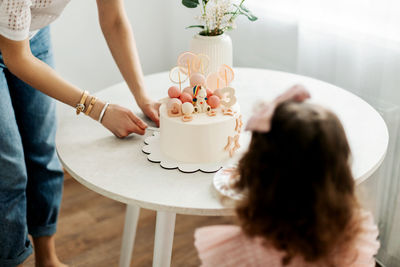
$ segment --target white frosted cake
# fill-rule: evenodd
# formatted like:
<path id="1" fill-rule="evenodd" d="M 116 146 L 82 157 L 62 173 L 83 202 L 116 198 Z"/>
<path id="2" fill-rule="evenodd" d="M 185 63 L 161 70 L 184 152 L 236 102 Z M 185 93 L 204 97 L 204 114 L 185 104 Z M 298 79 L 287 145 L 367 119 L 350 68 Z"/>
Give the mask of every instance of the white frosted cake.
<path id="1" fill-rule="evenodd" d="M 170 76 L 172 82 L 179 83 L 179 86 L 171 86 L 168 91 L 168 96 L 160 108 L 160 147 L 163 154 L 169 158 L 178 162 L 202 164 L 217 163 L 225 161 L 232 157 L 240 146 L 239 139 L 243 124 L 240 113 L 240 108 L 235 95 L 235 89 L 229 86 L 234 77 L 233 69 L 223 64 L 217 73 L 211 73 L 206 77 L 201 73 L 204 73 L 204 66 L 208 64 L 201 55 L 195 55 L 187 51 L 178 58 L 178 66 L 171 71 Z M 182 84 L 187 78 L 190 84 L 182 90 Z"/>
<path id="2" fill-rule="evenodd" d="M 230 158 L 238 147 L 238 145 L 242 122 L 239 113 L 239 106 L 235 105 L 232 109 L 234 115 L 225 115 L 220 108 L 216 109 L 216 116 L 210 117 L 205 113 L 195 114 L 195 118 L 189 122 L 184 122 L 181 118 L 168 116 L 167 107 L 164 103 L 160 109 L 160 135 L 161 149 L 164 154 L 171 158 L 181 162 L 196 163 L 211 163 L 224 161 Z"/>

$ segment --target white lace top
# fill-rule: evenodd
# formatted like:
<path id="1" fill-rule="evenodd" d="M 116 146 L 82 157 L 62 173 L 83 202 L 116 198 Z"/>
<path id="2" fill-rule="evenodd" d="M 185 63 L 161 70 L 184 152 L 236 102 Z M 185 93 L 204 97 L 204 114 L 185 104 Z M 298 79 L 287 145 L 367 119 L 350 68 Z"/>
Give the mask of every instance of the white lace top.
<path id="1" fill-rule="evenodd" d="M 70 0 L 0 0 L 0 34 L 9 39 L 19 41 L 32 36 L 38 30 L 48 25 L 56 19 L 61 13 Z"/>

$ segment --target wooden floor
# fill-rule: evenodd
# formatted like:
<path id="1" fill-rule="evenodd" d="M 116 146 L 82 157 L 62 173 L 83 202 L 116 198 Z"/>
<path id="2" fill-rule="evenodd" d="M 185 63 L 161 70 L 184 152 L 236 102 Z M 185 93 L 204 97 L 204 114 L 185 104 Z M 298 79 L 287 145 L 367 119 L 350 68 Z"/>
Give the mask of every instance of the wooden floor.
<path id="1" fill-rule="evenodd" d="M 102 267 L 118 266 L 125 211 L 125 205 L 109 199 L 91 191 L 66 174 L 64 186 L 64 192 L 56 237 L 56 246 L 59 257 L 65 263 L 71 266 Z M 207 225 L 232 223 L 234 219 L 225 217 L 209 217 L 178 215 L 176 219 L 176 224 L 172 257 L 172 266 L 180 266 L 184 267 L 199 266 L 200 262 L 194 247 L 193 233 L 196 228 Z M 140 216 L 131 267 L 147 267 L 152 265 L 155 223 L 156 213 L 152 211 L 142 209 Z M 31 255 L 23 266 L 34 267 L 34 255 Z"/>

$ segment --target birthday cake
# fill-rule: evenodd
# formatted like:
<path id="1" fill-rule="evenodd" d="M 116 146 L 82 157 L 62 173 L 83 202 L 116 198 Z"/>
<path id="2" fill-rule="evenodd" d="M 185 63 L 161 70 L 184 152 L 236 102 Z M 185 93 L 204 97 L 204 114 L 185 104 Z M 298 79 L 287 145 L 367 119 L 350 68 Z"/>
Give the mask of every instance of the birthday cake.
<path id="1" fill-rule="evenodd" d="M 210 73 L 207 77 L 203 76 L 209 63 L 207 56 L 185 52 L 178 59 L 178 66 L 172 69 L 170 73 L 170 80 L 177 84 L 168 88 L 168 96 L 160 107 L 160 143 L 161 151 L 169 158 L 180 162 L 205 164 L 210 163 L 223 162 L 232 157 L 240 147 L 239 139 L 243 124 L 239 106 L 235 94 L 235 89 L 230 86 L 234 78 L 234 72 L 228 65 L 222 65 L 216 73 Z"/>

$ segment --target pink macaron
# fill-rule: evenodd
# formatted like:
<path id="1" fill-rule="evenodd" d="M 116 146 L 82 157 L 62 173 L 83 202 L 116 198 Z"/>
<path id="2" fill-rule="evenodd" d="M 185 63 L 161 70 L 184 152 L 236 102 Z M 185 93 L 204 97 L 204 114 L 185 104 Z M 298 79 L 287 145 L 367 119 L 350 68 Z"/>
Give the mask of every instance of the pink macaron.
<path id="1" fill-rule="evenodd" d="M 203 74 L 199 73 L 193 73 L 190 78 L 190 85 L 193 87 L 197 85 L 205 86 L 206 80 L 205 76 Z"/>
<path id="2" fill-rule="evenodd" d="M 211 97 L 213 94 L 212 90 L 208 89 L 206 89 L 207 93 L 207 98 Z"/>
<path id="3" fill-rule="evenodd" d="M 192 102 L 193 98 L 192 95 L 188 94 L 190 93 L 183 92 L 180 97 L 179 99 L 183 102 L 181 103 Z"/>
<path id="4" fill-rule="evenodd" d="M 168 94 L 170 98 L 179 98 L 181 94 L 181 93 L 180 89 L 176 86 L 171 86 L 168 90 Z"/>
<path id="5" fill-rule="evenodd" d="M 189 87 L 184 88 L 183 92 L 186 93 L 187 93 L 192 96 L 193 96 L 193 87 L 189 86 Z"/>
<path id="6" fill-rule="evenodd" d="M 220 104 L 220 98 L 218 96 L 214 95 L 213 95 L 209 97 L 207 102 L 210 106 L 213 109 L 218 108 Z"/>

